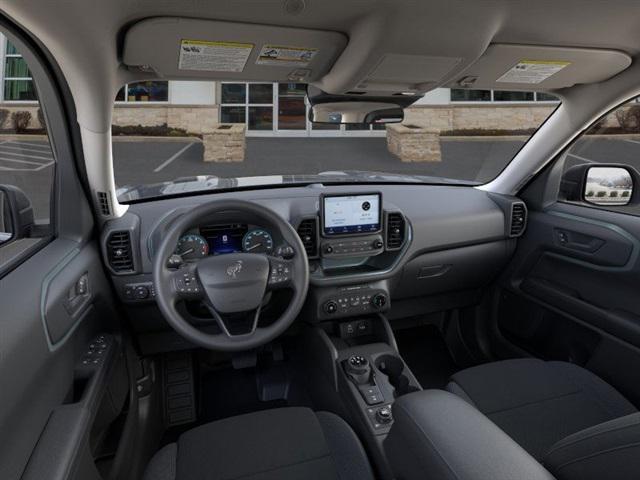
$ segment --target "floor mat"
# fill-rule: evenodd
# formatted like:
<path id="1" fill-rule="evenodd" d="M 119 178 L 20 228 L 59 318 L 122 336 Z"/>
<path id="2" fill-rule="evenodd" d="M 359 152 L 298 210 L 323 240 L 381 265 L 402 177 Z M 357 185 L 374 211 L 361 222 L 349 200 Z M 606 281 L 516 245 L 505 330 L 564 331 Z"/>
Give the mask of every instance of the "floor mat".
<path id="1" fill-rule="evenodd" d="M 444 339 L 437 327 L 429 325 L 399 330 L 395 332 L 399 350 L 401 355 L 423 388 L 444 388 L 450 376 L 460 369 L 455 363 L 448 350 Z"/>
<path id="2" fill-rule="evenodd" d="M 284 407 L 288 405 L 287 400 L 277 400 L 264 402 L 259 399 L 254 369 L 236 370 L 229 368 L 224 368 L 206 373 L 202 378 L 201 404 L 201 410 L 199 418 L 201 423 L 205 423 L 225 418 L 252 412 L 274 408 Z"/>

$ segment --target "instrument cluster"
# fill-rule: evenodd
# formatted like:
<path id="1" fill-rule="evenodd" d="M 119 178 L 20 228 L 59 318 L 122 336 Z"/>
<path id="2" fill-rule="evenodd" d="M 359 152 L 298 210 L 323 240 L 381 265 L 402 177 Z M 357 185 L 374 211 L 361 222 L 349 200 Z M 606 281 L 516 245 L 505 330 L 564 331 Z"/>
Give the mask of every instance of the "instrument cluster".
<path id="1" fill-rule="evenodd" d="M 217 255 L 240 252 L 246 252 L 262 254 L 272 254 L 274 249 L 274 240 L 271 233 L 262 227 L 243 224 L 226 224 L 224 225 L 207 225 L 188 231 L 179 239 L 174 254 L 184 260 L 190 260 L 202 258 L 211 255 Z"/>

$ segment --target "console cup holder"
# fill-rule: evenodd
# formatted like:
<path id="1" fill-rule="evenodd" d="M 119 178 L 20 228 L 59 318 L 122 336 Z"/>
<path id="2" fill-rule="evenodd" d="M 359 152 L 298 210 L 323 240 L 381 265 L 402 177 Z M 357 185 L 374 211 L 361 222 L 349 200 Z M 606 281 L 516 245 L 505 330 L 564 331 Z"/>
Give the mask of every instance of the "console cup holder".
<path id="1" fill-rule="evenodd" d="M 404 374 L 405 364 L 402 359 L 393 355 L 388 354 L 378 357 L 375 361 L 375 366 L 381 373 L 387 376 L 389 382 L 394 388 L 394 395 L 396 398 L 403 395 L 420 390 L 420 388 L 411 384 L 408 376 Z"/>

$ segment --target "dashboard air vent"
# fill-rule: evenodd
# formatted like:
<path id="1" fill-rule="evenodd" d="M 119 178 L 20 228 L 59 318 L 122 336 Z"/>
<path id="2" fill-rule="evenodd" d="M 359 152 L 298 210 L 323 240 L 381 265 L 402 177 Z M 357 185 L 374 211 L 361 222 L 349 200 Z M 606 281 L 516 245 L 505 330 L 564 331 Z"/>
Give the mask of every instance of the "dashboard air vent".
<path id="1" fill-rule="evenodd" d="M 98 206 L 101 214 L 105 216 L 111 216 L 111 208 L 109 199 L 109 195 L 107 192 L 99 191 L 98 190 L 97 195 Z"/>
<path id="2" fill-rule="evenodd" d="M 386 250 L 398 250 L 403 246 L 405 239 L 405 220 L 403 215 L 398 212 L 392 212 L 387 214 L 386 229 Z"/>
<path id="3" fill-rule="evenodd" d="M 511 209 L 510 230 L 510 237 L 516 237 L 522 235 L 526 227 L 527 213 L 526 205 L 522 202 L 512 203 Z"/>
<path id="4" fill-rule="evenodd" d="M 129 231 L 123 230 L 125 231 L 116 231 L 109 234 L 106 244 L 108 263 L 115 272 L 129 272 L 134 270 L 133 258 L 131 244 L 131 237 Z"/>
<path id="5" fill-rule="evenodd" d="M 297 232 L 305 248 L 308 257 L 313 258 L 318 256 L 318 223 L 317 218 L 310 218 L 302 221 L 297 228 Z"/>

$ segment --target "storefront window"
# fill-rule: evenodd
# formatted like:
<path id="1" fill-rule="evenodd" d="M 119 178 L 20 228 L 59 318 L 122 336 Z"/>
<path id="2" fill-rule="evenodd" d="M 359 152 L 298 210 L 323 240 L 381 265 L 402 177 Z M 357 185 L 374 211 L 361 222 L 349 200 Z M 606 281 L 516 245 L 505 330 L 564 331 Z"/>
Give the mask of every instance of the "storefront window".
<path id="1" fill-rule="evenodd" d="M 249 84 L 249 104 L 273 104 L 273 84 L 269 83 L 267 84 Z"/>
<path id="2" fill-rule="evenodd" d="M 516 91 L 494 91 L 493 93 L 494 101 L 499 102 L 505 101 L 516 102 L 528 102 L 534 100 L 534 92 Z"/>
<path id="3" fill-rule="evenodd" d="M 244 104 L 246 101 L 246 84 L 228 83 L 223 83 L 221 86 L 221 104 Z"/>
<path id="4" fill-rule="evenodd" d="M 306 130 L 307 112 L 305 100 L 306 92 L 306 85 L 298 83 L 282 83 L 278 85 L 278 130 Z"/>
<path id="5" fill-rule="evenodd" d="M 451 89 L 451 102 L 463 102 L 486 101 L 491 101 L 491 90 L 477 90 L 455 89 Z"/>
<path id="6" fill-rule="evenodd" d="M 37 96 L 31 74 L 24 60 L 11 43 L 7 41 L 4 70 L 4 87 L 3 92 L 5 101 L 37 101 Z"/>
<path id="7" fill-rule="evenodd" d="M 138 82 L 125 85 L 119 90 L 116 96 L 116 101 L 125 102 L 168 102 L 168 81 L 145 81 L 143 82 Z"/>
<path id="8" fill-rule="evenodd" d="M 528 91 L 511 91 L 489 90 L 478 90 L 456 89 L 451 89 L 450 94 L 450 98 L 451 102 L 525 102 L 543 101 L 548 102 L 550 101 L 557 102 L 560 100 L 553 95 Z"/>

